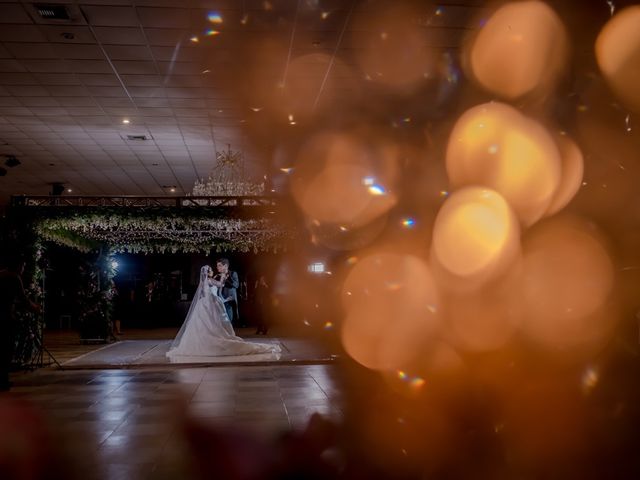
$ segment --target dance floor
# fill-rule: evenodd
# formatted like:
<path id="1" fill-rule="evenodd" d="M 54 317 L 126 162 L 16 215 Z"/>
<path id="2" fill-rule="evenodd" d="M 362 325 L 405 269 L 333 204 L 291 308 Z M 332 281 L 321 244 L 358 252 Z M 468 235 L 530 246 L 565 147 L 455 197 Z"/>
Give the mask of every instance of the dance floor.
<path id="1" fill-rule="evenodd" d="M 127 329 L 117 342 L 106 344 L 83 344 L 75 330 L 55 330 L 46 332 L 44 340 L 47 350 L 52 353 L 58 363 L 65 369 L 107 368 L 166 367 L 174 365 L 164 356 L 177 332 L 177 328 L 156 328 L 154 329 Z M 247 341 L 278 344 L 281 348 L 281 354 L 210 357 L 185 357 L 176 363 L 182 366 L 261 365 L 313 364 L 330 363 L 336 358 L 334 351 L 325 345 L 299 332 L 295 335 L 276 329 L 267 336 L 254 336 L 255 328 L 239 329 L 237 333 Z M 45 353 L 44 362 L 51 360 Z"/>
<path id="2" fill-rule="evenodd" d="M 133 340 L 124 340 L 110 344 L 66 361 L 61 364 L 63 368 L 90 368 L 150 366 L 162 366 L 170 364 L 192 365 L 225 364 L 229 365 L 242 364 L 295 363 L 324 363 L 332 361 L 334 357 L 324 349 L 305 339 L 281 338 L 267 338 L 262 337 L 245 339 L 249 342 L 255 342 L 268 343 L 281 346 L 281 353 L 260 354 L 237 356 L 185 356 L 170 360 L 165 355 L 169 348 L 171 340 L 154 339 L 150 340 L 137 339 Z"/>
<path id="3" fill-rule="evenodd" d="M 194 467 L 204 454 L 211 471 L 210 478 L 216 478 L 229 447 L 246 453 L 243 462 L 255 460 L 263 450 L 282 434 L 302 430 L 313 414 L 318 413 L 334 420 L 341 420 L 342 410 L 335 365 L 290 365 L 256 366 L 239 365 L 193 368 L 181 367 L 63 371 L 51 368 L 11 375 L 14 385 L 9 393 L 0 393 L 0 411 L 3 415 L 2 433 L 20 439 L 23 454 L 15 457 L 14 462 L 25 462 L 24 468 L 47 468 L 46 458 L 53 456 L 60 477 L 104 480 L 171 479 L 195 477 Z"/>
<path id="4" fill-rule="evenodd" d="M 120 341 L 105 345 L 88 345 L 81 343 L 77 333 L 69 330 L 46 332 L 45 344 L 63 368 L 53 365 L 30 372 L 12 373 L 13 386 L 10 392 L 0 394 L 0 428 L 4 434 L 23 437 L 26 450 L 33 449 L 33 455 L 55 455 L 62 478 L 105 479 L 148 479 L 193 478 L 202 450 L 203 434 L 215 448 L 204 453 L 215 477 L 216 471 L 229 458 L 216 458 L 216 450 L 227 441 L 232 446 L 238 441 L 254 455 L 273 445 L 285 434 L 302 431 L 315 412 L 335 421 L 341 421 L 343 409 L 336 366 L 327 348 L 305 338 L 282 335 L 254 336 L 254 330 L 245 329 L 239 332 L 246 340 L 279 344 L 283 351 L 279 357 L 263 358 L 258 356 L 197 358 L 193 363 L 170 364 L 164 355 L 177 329 L 126 330 Z"/>

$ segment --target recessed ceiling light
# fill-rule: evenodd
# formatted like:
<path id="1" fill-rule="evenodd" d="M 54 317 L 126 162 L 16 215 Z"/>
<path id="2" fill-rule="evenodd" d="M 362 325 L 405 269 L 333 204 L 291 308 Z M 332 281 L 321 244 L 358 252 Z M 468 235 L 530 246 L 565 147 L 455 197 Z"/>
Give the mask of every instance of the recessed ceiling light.
<path id="1" fill-rule="evenodd" d="M 160 164 L 158 163 L 152 163 L 152 166 L 157 166 Z"/>
<path id="2" fill-rule="evenodd" d="M 130 120 L 128 119 L 123 119 L 122 122 L 124 124 L 129 124 L 130 122 Z"/>
<path id="3" fill-rule="evenodd" d="M 72 191 L 71 187 L 70 189 L 69 187 L 67 190 L 68 193 L 71 193 Z"/>
<path id="4" fill-rule="evenodd" d="M 170 188 L 170 192 L 173 193 L 177 190 L 174 188 Z"/>
<path id="5" fill-rule="evenodd" d="M 199 38 L 196 36 L 194 36 L 190 38 L 190 41 L 194 43 L 198 43 L 199 42 Z"/>
<path id="6" fill-rule="evenodd" d="M 5 165 L 11 168 L 17 166 L 21 164 L 20 160 L 13 155 L 6 155 Z"/>
<path id="7" fill-rule="evenodd" d="M 71 40 L 75 39 L 75 35 L 73 33 L 69 32 L 64 32 L 60 34 L 61 37 L 67 40 Z"/>

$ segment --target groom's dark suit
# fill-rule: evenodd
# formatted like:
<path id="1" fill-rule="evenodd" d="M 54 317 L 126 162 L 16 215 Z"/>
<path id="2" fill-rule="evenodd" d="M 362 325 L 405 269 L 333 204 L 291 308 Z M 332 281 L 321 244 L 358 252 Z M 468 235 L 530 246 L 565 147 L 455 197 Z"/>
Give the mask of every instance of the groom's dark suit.
<path id="1" fill-rule="evenodd" d="M 239 320 L 237 289 L 239 286 L 239 281 L 238 274 L 234 271 L 229 271 L 223 287 L 219 291 L 219 296 L 223 299 L 226 311 L 230 321 L 235 327 Z"/>

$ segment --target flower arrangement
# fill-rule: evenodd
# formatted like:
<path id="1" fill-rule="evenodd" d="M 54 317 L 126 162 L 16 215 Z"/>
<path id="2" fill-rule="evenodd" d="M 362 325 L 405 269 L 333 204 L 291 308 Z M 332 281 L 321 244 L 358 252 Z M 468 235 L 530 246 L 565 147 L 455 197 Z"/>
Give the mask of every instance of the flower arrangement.
<path id="1" fill-rule="evenodd" d="M 37 220 L 36 230 L 42 239 L 85 252 L 96 250 L 101 245 L 110 245 L 115 252 L 146 253 L 191 253 L 219 251 L 232 251 L 249 252 L 285 250 L 293 237 L 293 232 L 273 219 L 265 218 L 232 218 L 225 212 L 216 212 L 217 217 L 208 216 L 199 209 L 184 209 L 178 212 L 173 209 L 151 208 L 133 212 L 115 208 L 104 208 L 99 210 L 77 211 L 65 216 L 50 216 Z"/>

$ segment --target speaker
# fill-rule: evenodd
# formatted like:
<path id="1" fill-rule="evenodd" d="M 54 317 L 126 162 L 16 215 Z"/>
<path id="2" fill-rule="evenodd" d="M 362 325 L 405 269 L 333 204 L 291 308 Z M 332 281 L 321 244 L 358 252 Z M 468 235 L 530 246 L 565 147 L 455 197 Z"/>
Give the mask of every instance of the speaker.
<path id="1" fill-rule="evenodd" d="M 59 183 L 53 183 L 50 195 L 58 196 L 62 194 L 64 192 L 65 188 L 63 184 Z"/>

